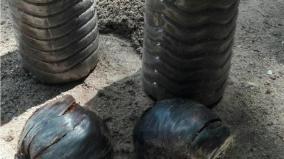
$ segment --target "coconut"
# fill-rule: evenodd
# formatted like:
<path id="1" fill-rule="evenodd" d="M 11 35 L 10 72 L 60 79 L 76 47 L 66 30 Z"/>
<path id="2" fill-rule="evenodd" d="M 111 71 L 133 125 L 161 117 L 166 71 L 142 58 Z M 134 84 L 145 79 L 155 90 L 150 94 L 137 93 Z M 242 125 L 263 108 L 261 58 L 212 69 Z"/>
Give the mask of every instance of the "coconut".
<path id="1" fill-rule="evenodd" d="M 110 138 L 109 130 L 101 118 L 98 117 L 95 113 L 85 109 L 77 104 L 72 96 L 67 95 L 48 104 L 39 109 L 28 119 L 22 132 L 19 141 L 18 149 L 15 159 L 34 159 L 38 158 L 51 159 L 61 158 L 59 159 L 76 159 L 80 158 L 85 159 L 108 159 L 112 158 L 112 144 Z"/>
<path id="2" fill-rule="evenodd" d="M 223 154 L 231 140 L 229 129 L 224 125 L 219 117 L 206 107 L 193 101 L 184 99 L 169 99 L 167 100 L 159 101 L 151 108 L 146 111 L 142 116 L 135 127 L 133 136 L 135 145 L 136 154 L 138 159 L 204 159 L 202 158 L 210 159 L 215 158 Z"/>

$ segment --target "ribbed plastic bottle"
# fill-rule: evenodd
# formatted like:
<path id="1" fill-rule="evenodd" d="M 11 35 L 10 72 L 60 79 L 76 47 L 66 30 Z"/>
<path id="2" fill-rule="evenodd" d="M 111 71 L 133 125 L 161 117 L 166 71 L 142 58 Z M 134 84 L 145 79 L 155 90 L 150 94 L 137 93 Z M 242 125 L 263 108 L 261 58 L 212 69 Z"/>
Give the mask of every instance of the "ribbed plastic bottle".
<path id="1" fill-rule="evenodd" d="M 95 7 L 95 0 L 9 0 L 12 16 L 14 20 L 14 25 L 19 45 L 19 50 L 22 60 L 24 68 L 32 73 L 41 81 L 47 83 L 63 83 L 78 80 L 88 75 L 92 69 L 96 66 L 98 59 L 98 48 L 99 44 L 98 31 L 98 22 Z"/>
<path id="2" fill-rule="evenodd" d="M 145 26 L 144 33 L 143 75 L 143 85 L 144 89 L 148 95 L 157 100 L 173 97 L 180 97 L 189 98 L 208 106 L 213 106 L 222 98 L 228 77 L 231 63 L 232 49 L 238 11 L 239 0 L 146 0 Z"/>

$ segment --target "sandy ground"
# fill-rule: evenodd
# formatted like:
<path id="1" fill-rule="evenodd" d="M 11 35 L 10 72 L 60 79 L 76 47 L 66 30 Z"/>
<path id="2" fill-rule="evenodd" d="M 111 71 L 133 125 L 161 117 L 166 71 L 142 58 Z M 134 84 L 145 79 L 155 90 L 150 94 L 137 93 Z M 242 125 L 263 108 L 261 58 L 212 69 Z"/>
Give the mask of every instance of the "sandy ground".
<path id="1" fill-rule="evenodd" d="M 100 21 L 100 32 L 106 34 L 101 37 L 101 60 L 97 67 L 87 78 L 80 82 L 57 86 L 50 86 L 39 83 L 29 74 L 22 69 L 8 11 L 7 0 L 1 0 L 1 35 L 0 44 L 1 66 L 1 120 L 3 124 L 0 128 L 0 159 L 13 159 L 19 134 L 26 120 L 35 109 L 41 104 L 64 94 L 71 94 L 82 104 L 99 114 L 107 123 L 111 131 L 115 147 L 116 159 L 133 159 L 133 149 L 131 137 L 133 126 L 141 113 L 153 103 L 144 93 L 141 88 L 140 75 L 141 62 L 139 53 L 141 48 L 143 21 L 143 0 L 99 0 L 98 5 Z M 241 0 L 239 21 L 238 26 L 230 79 L 223 99 L 219 105 L 212 110 L 218 113 L 231 129 L 235 137 L 235 142 L 225 157 L 227 159 L 284 159 L 284 36 L 284 0 Z"/>

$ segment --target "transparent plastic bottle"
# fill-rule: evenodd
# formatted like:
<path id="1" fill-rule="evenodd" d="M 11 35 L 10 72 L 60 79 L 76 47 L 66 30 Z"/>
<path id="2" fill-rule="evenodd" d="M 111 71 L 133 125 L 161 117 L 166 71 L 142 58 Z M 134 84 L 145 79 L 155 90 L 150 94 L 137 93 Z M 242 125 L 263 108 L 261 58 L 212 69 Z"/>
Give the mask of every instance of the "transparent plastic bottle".
<path id="1" fill-rule="evenodd" d="M 174 97 L 190 98 L 208 106 L 212 106 L 217 103 L 222 98 L 228 77 L 231 63 L 232 49 L 238 11 L 239 0 L 146 0 L 145 26 L 144 33 L 143 75 L 143 84 L 145 92 L 155 99 L 159 100 Z"/>
<path id="2" fill-rule="evenodd" d="M 11 11 L 11 13 L 14 20 L 14 26 L 19 45 L 19 50 L 22 60 L 24 68 L 32 73 L 41 81 L 47 83 L 63 83 L 78 80 L 88 75 L 92 69 L 96 66 L 98 59 L 98 44 L 99 46 L 97 14 L 95 8 L 95 0 L 13 0 L 9 0 Z"/>

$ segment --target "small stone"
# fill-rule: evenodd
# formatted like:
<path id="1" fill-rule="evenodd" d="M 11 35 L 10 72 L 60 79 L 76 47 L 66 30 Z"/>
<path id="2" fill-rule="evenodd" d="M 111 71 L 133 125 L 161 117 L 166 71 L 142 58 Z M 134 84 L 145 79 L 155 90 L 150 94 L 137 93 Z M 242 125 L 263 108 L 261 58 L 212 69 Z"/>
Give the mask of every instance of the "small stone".
<path id="1" fill-rule="evenodd" d="M 247 82 L 245 85 L 248 87 L 252 88 L 253 87 L 258 87 L 258 85 L 256 83 L 252 82 Z"/>
<path id="2" fill-rule="evenodd" d="M 10 136 L 3 137 L 4 141 L 9 142 L 10 142 L 15 138 L 13 137 L 9 135 Z"/>
<path id="3" fill-rule="evenodd" d="M 157 85 L 157 82 L 153 82 L 154 87 L 158 86 Z"/>
<path id="4" fill-rule="evenodd" d="M 127 47 L 127 44 L 125 43 L 120 43 L 121 46 L 126 47 Z"/>
<path id="5" fill-rule="evenodd" d="M 131 86 L 135 84 L 136 83 L 132 80 L 128 80 L 124 83 L 127 85 Z"/>
<path id="6" fill-rule="evenodd" d="M 105 97 L 106 95 L 102 92 L 98 92 L 97 96 L 100 97 Z"/>
<path id="7" fill-rule="evenodd" d="M 272 80 L 276 80 L 278 78 L 276 76 L 272 76 L 270 77 Z"/>
<path id="8" fill-rule="evenodd" d="M 266 125 L 270 126 L 274 125 L 273 122 L 270 122 Z"/>
<path id="9" fill-rule="evenodd" d="M 254 152 L 258 149 L 255 148 L 251 148 L 250 151 Z"/>
<path id="10" fill-rule="evenodd" d="M 268 70 L 267 73 L 268 75 L 272 75 L 273 74 L 272 70 Z"/>
<path id="11" fill-rule="evenodd" d="M 272 92 L 272 90 L 271 89 L 267 89 L 265 93 L 266 94 L 271 94 Z"/>
<path id="12" fill-rule="evenodd" d="M 7 22 L 5 21 L 1 21 L 1 23 L 0 24 L 3 25 Z"/>

